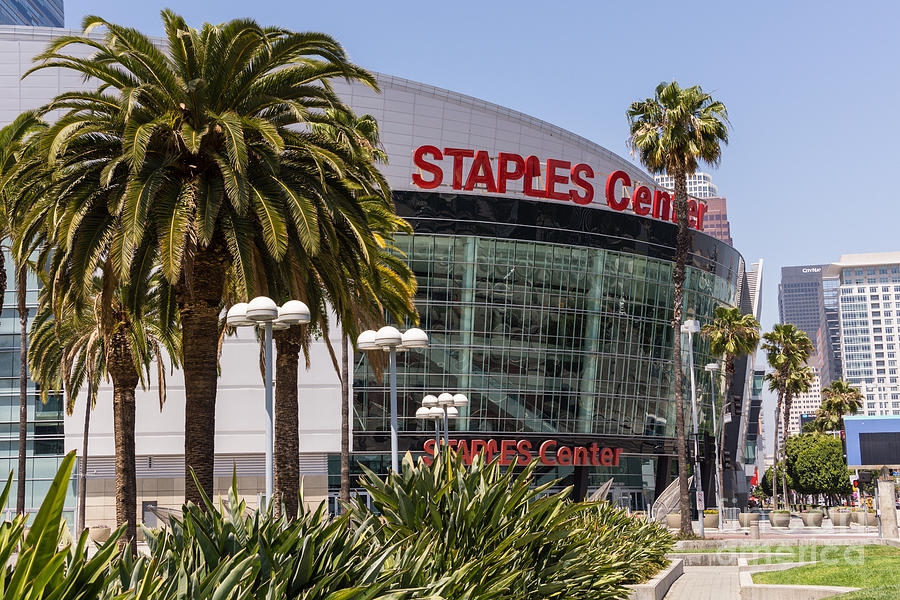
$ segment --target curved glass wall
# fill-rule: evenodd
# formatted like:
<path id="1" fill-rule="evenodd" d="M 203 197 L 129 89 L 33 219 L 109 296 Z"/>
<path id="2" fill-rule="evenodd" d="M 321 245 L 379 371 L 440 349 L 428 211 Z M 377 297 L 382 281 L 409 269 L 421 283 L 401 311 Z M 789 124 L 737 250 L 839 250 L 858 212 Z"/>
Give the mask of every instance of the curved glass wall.
<path id="1" fill-rule="evenodd" d="M 445 391 L 467 393 L 471 404 L 451 426 L 456 431 L 602 435 L 674 438 L 674 419 L 671 308 L 673 291 L 671 262 L 601 249 L 478 237 L 417 234 L 399 242 L 418 278 L 417 306 L 432 343 L 428 349 L 400 354 L 398 362 L 400 432 L 421 432 L 428 426 L 413 417 L 423 395 Z M 355 372 L 355 432 L 386 431 L 389 425 L 387 382 L 377 383 L 366 359 L 358 356 Z M 736 288 L 711 273 L 689 267 L 685 303 L 686 317 L 708 322 L 716 305 L 735 303 Z M 702 336 L 694 336 L 695 366 L 699 394 L 709 407 L 708 378 L 702 366 L 713 359 Z"/>

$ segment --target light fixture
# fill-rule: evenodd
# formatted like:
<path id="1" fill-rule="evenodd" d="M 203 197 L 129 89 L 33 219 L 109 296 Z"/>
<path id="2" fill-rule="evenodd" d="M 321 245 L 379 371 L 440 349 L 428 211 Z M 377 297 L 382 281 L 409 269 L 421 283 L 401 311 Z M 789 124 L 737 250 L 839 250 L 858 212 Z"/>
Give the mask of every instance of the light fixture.
<path id="1" fill-rule="evenodd" d="M 272 299 L 264 296 L 259 296 L 250 301 L 246 309 L 246 318 L 254 322 L 260 322 L 264 323 L 273 321 L 278 318 L 278 306 Z"/>
<path id="2" fill-rule="evenodd" d="M 453 396 L 453 406 L 458 407 L 466 407 L 469 403 L 468 399 L 463 393 L 458 393 Z"/>
<path id="3" fill-rule="evenodd" d="M 238 327 L 254 325 L 255 321 L 248 319 L 246 315 L 246 311 L 248 307 L 248 303 L 241 302 L 235 304 L 228 310 L 226 318 L 226 324 L 231 327 Z"/>
<path id="4" fill-rule="evenodd" d="M 379 348 L 375 341 L 376 332 L 371 330 L 366 330 L 359 334 L 357 338 L 357 347 L 361 350 L 374 350 Z"/>
<path id="5" fill-rule="evenodd" d="M 454 395 L 447 392 L 443 392 L 438 397 L 438 403 L 443 406 L 452 406 L 454 399 Z"/>
<path id="6" fill-rule="evenodd" d="M 409 349 L 416 348 L 424 348 L 428 346 L 428 336 L 424 331 L 418 328 L 411 328 L 402 333 L 402 346 Z"/>
<path id="7" fill-rule="evenodd" d="M 306 304 L 297 300 L 289 300 L 283 304 L 279 310 L 279 315 L 278 320 L 292 325 L 297 324 L 305 324 L 309 323 L 311 319 L 310 310 Z"/>
<path id="8" fill-rule="evenodd" d="M 376 332 L 374 340 L 375 344 L 386 350 L 400 346 L 402 343 L 402 336 L 399 330 L 392 326 L 384 326 Z"/>
<path id="9" fill-rule="evenodd" d="M 433 395 L 426 395 L 422 401 L 422 406 L 429 408 L 433 407 L 438 406 L 438 398 Z"/>

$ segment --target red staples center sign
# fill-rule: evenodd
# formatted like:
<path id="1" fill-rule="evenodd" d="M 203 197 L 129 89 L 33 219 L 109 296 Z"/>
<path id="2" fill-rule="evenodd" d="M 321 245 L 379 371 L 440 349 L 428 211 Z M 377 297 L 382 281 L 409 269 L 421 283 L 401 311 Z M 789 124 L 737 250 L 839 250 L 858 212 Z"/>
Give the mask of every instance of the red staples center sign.
<path id="1" fill-rule="evenodd" d="M 511 465 L 514 459 L 518 465 L 527 465 L 536 460 L 547 466 L 605 466 L 618 467 L 623 448 L 600 447 L 596 442 L 588 446 L 561 446 L 557 440 L 546 440 L 537 445 L 528 440 L 461 440 L 450 439 L 448 445 L 459 454 L 466 465 L 471 464 L 473 456 L 483 454 L 487 461 L 491 461 L 498 454 L 500 465 Z M 424 459 L 429 465 L 436 452 L 436 443 L 434 439 L 429 439 L 424 444 L 423 448 L 426 454 Z"/>
<path id="2" fill-rule="evenodd" d="M 420 189 L 433 190 L 449 179 L 452 190 L 473 191 L 477 187 L 490 193 L 505 194 L 510 183 L 521 181 L 523 195 L 531 197 L 587 205 L 592 203 L 597 195 L 594 185 L 602 185 L 606 204 L 613 210 L 620 212 L 630 208 L 635 214 L 665 221 L 676 222 L 673 198 L 667 191 L 636 185 L 629 198 L 623 191 L 632 186 L 631 177 L 624 171 L 618 169 L 607 176 L 605 182 L 598 181 L 600 174 L 584 163 L 573 164 L 569 161 L 549 159 L 544 163 L 536 156 L 525 157 L 514 153 L 499 152 L 494 165 L 488 151 L 458 148 L 446 148 L 442 150 L 432 145 L 423 145 L 414 150 L 414 164 L 417 170 L 412 176 L 412 183 Z M 689 198 L 689 227 L 702 231 L 707 206 Z M 617 187 L 622 188 L 622 192 L 617 192 Z"/>

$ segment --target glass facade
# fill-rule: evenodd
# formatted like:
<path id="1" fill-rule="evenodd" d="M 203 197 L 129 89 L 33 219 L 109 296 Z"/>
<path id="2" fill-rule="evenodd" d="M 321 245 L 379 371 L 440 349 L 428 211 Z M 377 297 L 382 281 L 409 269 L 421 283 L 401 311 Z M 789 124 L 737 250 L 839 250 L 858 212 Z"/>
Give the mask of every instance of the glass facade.
<path id="1" fill-rule="evenodd" d="M 8 286 L 0 316 L 0 473 L 7 474 L 12 471 L 14 475 L 13 486 L 7 510 L 14 510 L 18 477 L 19 421 L 19 320 L 17 311 L 15 266 L 5 254 Z M 64 456 L 63 397 L 56 395 L 50 396 L 44 404 L 33 382 L 29 381 L 28 392 L 28 414 L 25 510 L 34 515 L 44 498 Z M 26 300 L 31 317 L 36 309 L 38 286 L 34 274 L 28 274 Z M 73 515 L 75 502 L 75 480 L 73 476 L 66 501 L 67 519 Z"/>
<path id="2" fill-rule="evenodd" d="M 659 233 L 634 228 L 659 226 L 648 219 L 595 210 L 583 214 L 606 224 L 605 230 L 572 213 L 581 209 L 573 206 L 490 198 L 456 197 L 457 205 L 449 207 L 457 218 L 450 222 L 441 216 L 448 202 L 434 194 L 410 194 L 398 198 L 398 209 L 411 220 L 417 233 L 398 242 L 418 278 L 417 308 L 431 344 L 428 349 L 398 355 L 398 407 L 401 450 L 418 450 L 433 431 L 432 423 L 415 420 L 414 413 L 426 393 L 463 392 L 471 403 L 451 425 L 451 436 L 463 438 L 532 437 L 569 440 L 577 444 L 595 441 L 626 449 L 620 468 L 591 467 L 587 486 L 596 487 L 611 476 L 631 490 L 652 490 L 657 457 L 674 453 L 674 410 L 671 312 L 673 295 L 671 249 L 667 260 L 662 245 L 639 245 Z M 387 450 L 389 392 L 386 379 L 378 383 L 367 358 L 357 354 L 354 376 L 354 451 L 369 454 Z M 719 261 L 733 254 L 693 255 L 687 273 L 684 317 L 709 322 L 716 306 L 736 304 L 737 270 Z M 702 428 L 711 431 L 709 379 L 702 366 L 713 360 L 703 336 L 694 336 L 695 379 L 703 409 Z M 544 241 L 553 211 L 584 226 L 565 235 L 572 243 Z M 571 466 L 547 470 L 547 477 L 565 477 Z M 500 203 L 497 215 L 486 215 L 480 209 Z M 690 379 L 685 377 L 685 400 L 690 399 Z M 530 208 L 539 219 L 527 218 Z M 503 226 L 503 213 L 512 228 Z M 494 218 L 477 222 L 475 216 Z M 623 215 L 627 221 L 610 222 Z"/>
<path id="3" fill-rule="evenodd" d="M 27 26 L 64 27 L 64 9 L 63 0 L 0 0 L 0 24 Z"/>

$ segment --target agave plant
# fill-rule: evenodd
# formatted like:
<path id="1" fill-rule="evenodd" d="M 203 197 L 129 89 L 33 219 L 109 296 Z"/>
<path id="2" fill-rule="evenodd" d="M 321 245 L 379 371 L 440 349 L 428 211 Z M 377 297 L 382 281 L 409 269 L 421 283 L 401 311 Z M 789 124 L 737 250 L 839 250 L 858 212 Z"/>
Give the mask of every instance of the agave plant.
<path id="1" fill-rule="evenodd" d="M 66 493 L 76 455 L 72 452 L 65 457 L 33 522 L 26 535 L 25 530 L 27 515 L 17 515 L 13 520 L 0 523 L 0 563 L 5 566 L 0 582 L 0 600 L 69 600 L 98 598 L 105 592 L 112 578 L 109 566 L 117 555 L 117 542 L 123 533 L 122 527 L 113 533 L 109 540 L 90 558 L 87 551 L 88 532 L 82 532 L 74 546 L 62 514 Z M 0 506 L 5 507 L 11 490 L 12 472 L 0 497 Z M 16 551 L 19 556 L 10 560 Z"/>
<path id="2" fill-rule="evenodd" d="M 215 598 L 219 600 L 272 599 L 302 598 L 307 599 L 373 600 L 385 595 L 390 582 L 379 578 L 385 558 L 395 550 L 373 542 L 374 516 L 351 528 L 349 516 L 329 519 L 324 502 L 315 510 L 301 509 L 298 517 L 276 516 L 272 507 L 265 511 L 251 511 L 239 496 L 235 480 L 227 500 L 218 506 L 203 494 L 203 508 L 188 502 L 180 518 L 171 518 L 167 529 L 158 531 L 144 530 L 150 551 L 149 557 L 124 560 L 117 566 L 118 580 L 113 590 L 117 598 L 151 598 L 155 600 Z"/>
<path id="3" fill-rule="evenodd" d="M 534 463 L 522 469 L 501 469 L 498 461 L 488 463 L 478 456 L 468 468 L 455 456 L 446 454 L 429 465 L 414 462 L 409 455 L 404 459 L 401 473 L 383 478 L 367 470 L 360 482 L 370 495 L 373 509 L 380 514 L 381 525 L 376 534 L 381 543 L 401 548 L 387 563 L 385 576 L 399 589 L 409 590 L 416 597 L 524 599 L 563 598 L 603 599 L 624 597 L 625 570 L 619 557 L 601 551 L 586 528 L 583 514 L 592 506 L 569 501 L 570 488 L 558 493 L 548 493 L 557 482 L 533 486 Z M 349 511 L 357 522 L 365 523 L 371 511 L 358 500 Z"/>

